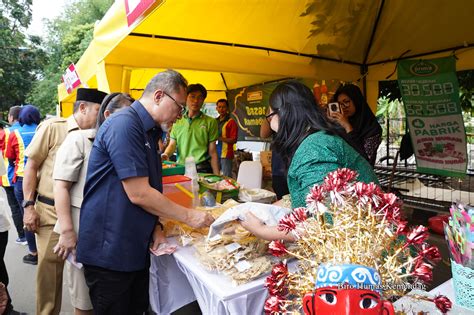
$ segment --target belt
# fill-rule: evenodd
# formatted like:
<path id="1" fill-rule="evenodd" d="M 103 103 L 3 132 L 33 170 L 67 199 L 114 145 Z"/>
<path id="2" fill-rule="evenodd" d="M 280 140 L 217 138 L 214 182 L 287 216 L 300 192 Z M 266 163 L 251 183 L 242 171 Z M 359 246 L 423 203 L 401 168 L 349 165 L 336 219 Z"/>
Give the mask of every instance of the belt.
<path id="1" fill-rule="evenodd" d="M 40 195 L 38 195 L 37 200 L 43 203 L 54 207 L 55 204 L 53 199 Z"/>

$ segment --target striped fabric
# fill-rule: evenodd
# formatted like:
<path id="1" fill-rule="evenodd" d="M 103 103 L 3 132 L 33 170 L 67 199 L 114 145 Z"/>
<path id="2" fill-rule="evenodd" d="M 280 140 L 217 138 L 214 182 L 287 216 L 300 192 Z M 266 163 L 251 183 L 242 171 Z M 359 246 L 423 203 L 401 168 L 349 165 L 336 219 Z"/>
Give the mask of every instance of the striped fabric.
<path id="1" fill-rule="evenodd" d="M 12 182 L 15 183 L 17 177 L 24 177 L 24 173 L 25 165 L 27 161 L 27 157 L 25 155 L 25 150 L 32 140 L 37 126 L 35 123 L 31 125 L 24 125 L 10 134 L 8 142 L 9 144 L 6 151 L 6 157 L 10 160 L 14 160 L 14 172 Z"/>
<path id="2" fill-rule="evenodd" d="M 20 124 L 16 121 L 11 127 L 7 128 L 4 129 L 4 136 L 1 147 L 3 154 L 3 158 L 5 165 L 7 169 L 7 173 L 5 175 L 1 176 L 1 186 L 6 187 L 12 186 L 12 182 L 14 175 L 14 165 L 10 164 L 6 155 L 6 153 L 9 147 L 9 140 L 11 133 L 15 131 L 16 129 L 20 128 Z"/>

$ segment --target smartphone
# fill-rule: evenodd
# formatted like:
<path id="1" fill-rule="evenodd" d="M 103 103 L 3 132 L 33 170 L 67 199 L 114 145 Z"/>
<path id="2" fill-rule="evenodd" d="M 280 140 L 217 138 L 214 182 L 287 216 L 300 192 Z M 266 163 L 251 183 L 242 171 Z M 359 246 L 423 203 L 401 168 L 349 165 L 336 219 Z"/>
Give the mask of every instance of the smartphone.
<path id="1" fill-rule="evenodd" d="M 330 102 L 332 103 L 328 103 L 328 109 L 330 114 L 335 112 L 339 112 L 340 113 L 341 111 L 340 106 L 338 102 Z"/>

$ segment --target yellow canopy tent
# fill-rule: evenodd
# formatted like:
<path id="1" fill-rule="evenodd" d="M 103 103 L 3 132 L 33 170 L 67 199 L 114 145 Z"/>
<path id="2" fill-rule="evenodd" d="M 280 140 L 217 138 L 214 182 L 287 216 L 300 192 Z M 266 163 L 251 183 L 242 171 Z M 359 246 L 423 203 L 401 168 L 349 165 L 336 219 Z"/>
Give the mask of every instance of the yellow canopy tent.
<path id="1" fill-rule="evenodd" d="M 348 81 L 362 80 L 370 104 L 374 106 L 378 91 L 378 81 L 385 79 L 394 72 L 398 58 L 431 58 L 455 53 L 458 58 L 457 70 L 474 69 L 474 1 L 446 0 L 423 1 L 413 0 L 300 0 L 178 0 L 154 1 L 149 9 L 131 27 L 127 23 L 124 0 L 117 0 L 96 26 L 91 44 L 76 65 L 81 80 L 91 87 L 96 87 L 104 91 L 124 91 L 138 97 L 151 76 L 162 69 L 171 68 L 181 71 L 191 84 L 199 82 L 211 91 L 207 101 L 213 101 L 224 95 L 225 90 L 291 77 L 314 79 L 338 79 Z M 70 114 L 75 95 L 68 95 L 63 84 L 58 87 L 62 113 L 65 117 Z"/>

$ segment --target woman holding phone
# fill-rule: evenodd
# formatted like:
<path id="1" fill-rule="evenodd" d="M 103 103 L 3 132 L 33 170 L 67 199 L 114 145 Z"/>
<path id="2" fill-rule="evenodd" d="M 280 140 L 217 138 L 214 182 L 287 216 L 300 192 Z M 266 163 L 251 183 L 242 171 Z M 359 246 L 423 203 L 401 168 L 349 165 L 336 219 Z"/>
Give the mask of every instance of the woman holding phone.
<path id="1" fill-rule="evenodd" d="M 336 123 L 340 132 L 345 133 L 344 137 L 359 153 L 365 153 L 365 157 L 369 163 L 373 166 L 375 165 L 377 150 L 381 142 L 382 134 L 382 129 L 372 111 L 364 98 L 361 91 L 358 86 L 351 84 L 346 84 L 340 86 L 335 93 L 333 99 L 333 103 L 328 104 L 328 117 L 332 122 Z M 336 104 L 340 106 L 338 112 Z"/>

